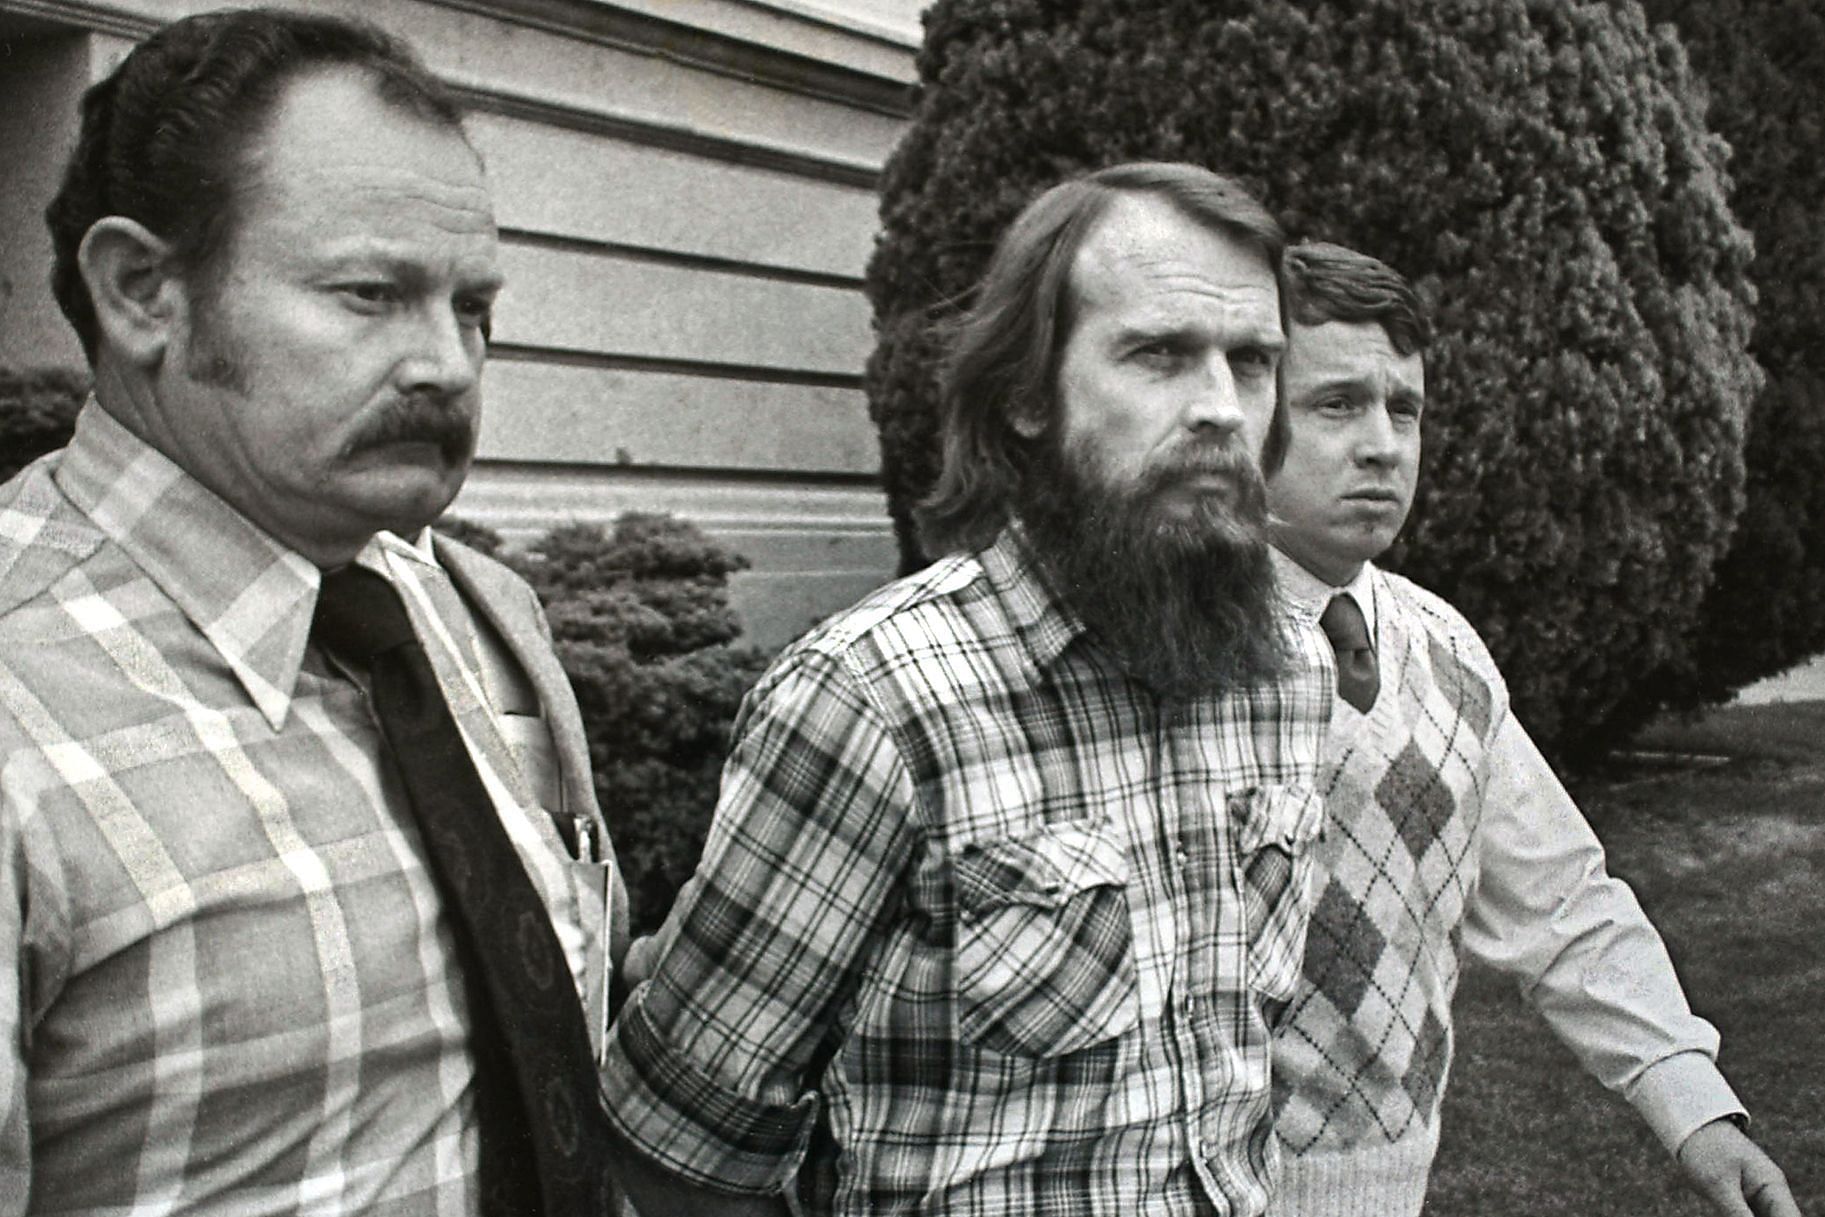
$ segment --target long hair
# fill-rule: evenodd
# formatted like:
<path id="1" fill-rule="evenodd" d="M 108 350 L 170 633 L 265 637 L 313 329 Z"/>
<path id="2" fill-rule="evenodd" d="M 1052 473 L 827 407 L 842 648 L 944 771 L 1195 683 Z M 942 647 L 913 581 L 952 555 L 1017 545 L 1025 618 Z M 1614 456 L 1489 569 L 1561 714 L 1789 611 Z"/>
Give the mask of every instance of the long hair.
<path id="1" fill-rule="evenodd" d="M 77 265 L 77 250 L 93 223 L 109 215 L 134 219 L 171 244 L 173 265 L 184 272 L 206 272 L 217 266 L 231 234 L 234 203 L 247 179 L 246 159 L 288 82 L 314 70 L 353 69 L 371 78 L 382 101 L 428 123 L 461 132 L 461 111 L 453 97 L 404 43 L 366 21 L 270 9 L 202 13 L 165 26 L 132 51 L 114 72 L 84 93 L 80 134 L 58 193 L 44 213 L 53 243 L 52 290 L 92 364 L 100 337 L 93 303 Z"/>
<path id="2" fill-rule="evenodd" d="M 931 493 L 912 510 L 922 546 L 932 555 L 987 547 L 1007 522 L 1012 495 L 1034 443 L 1014 430 L 1015 421 L 1040 421 L 1042 435 L 1057 423 L 1056 376 L 1062 350 L 1072 331 L 1076 299 L 1070 276 L 1079 251 L 1116 201 L 1126 195 L 1163 198 L 1192 222 L 1262 252 L 1277 270 L 1285 238 L 1273 217 L 1234 181 L 1198 166 L 1183 163 L 1137 162 L 1113 166 L 1051 187 L 1026 206 L 1001 237 L 971 304 L 944 332 L 946 354 L 940 372 L 941 469 Z"/>
<path id="3" fill-rule="evenodd" d="M 1280 267 L 1280 289 L 1283 314 L 1290 323 L 1312 326 L 1333 322 L 1380 324 L 1394 350 L 1401 355 L 1423 354 L 1433 337 L 1426 308 L 1411 284 L 1395 270 L 1375 258 L 1341 246 L 1319 242 L 1304 242 L 1287 248 Z M 1280 399 L 1263 451 L 1263 470 L 1268 473 L 1276 472 L 1284 460 L 1287 441 L 1286 402 Z"/>

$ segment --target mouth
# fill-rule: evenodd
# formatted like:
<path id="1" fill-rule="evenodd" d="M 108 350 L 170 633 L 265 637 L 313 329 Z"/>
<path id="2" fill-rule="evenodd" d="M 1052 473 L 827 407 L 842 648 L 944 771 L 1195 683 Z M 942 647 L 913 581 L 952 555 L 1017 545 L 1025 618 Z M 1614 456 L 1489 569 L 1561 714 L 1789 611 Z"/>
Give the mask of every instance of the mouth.
<path id="1" fill-rule="evenodd" d="M 465 463 L 469 456 L 470 444 L 466 437 L 414 435 L 369 440 L 354 447 L 349 455 L 353 458 L 392 464 L 421 464 L 447 467 Z"/>
<path id="2" fill-rule="evenodd" d="M 430 463 L 448 464 L 457 459 L 458 453 L 454 444 L 430 438 L 403 438 L 374 446 L 375 450 L 387 452 L 393 459 L 410 460 L 420 460 Z"/>
<path id="3" fill-rule="evenodd" d="M 1348 492 L 1342 496 L 1346 501 L 1390 504 L 1399 505 L 1400 497 L 1392 488 L 1378 487 L 1366 487 Z"/>

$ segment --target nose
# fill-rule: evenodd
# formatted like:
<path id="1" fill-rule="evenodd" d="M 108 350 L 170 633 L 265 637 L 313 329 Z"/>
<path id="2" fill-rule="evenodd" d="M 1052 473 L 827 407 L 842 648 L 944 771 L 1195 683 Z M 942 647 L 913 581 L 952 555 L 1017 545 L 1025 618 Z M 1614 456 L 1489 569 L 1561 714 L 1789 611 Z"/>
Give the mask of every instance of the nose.
<path id="1" fill-rule="evenodd" d="M 420 311 L 411 334 L 409 348 L 399 367 L 402 389 L 412 392 L 434 392 L 446 396 L 460 395 L 474 388 L 478 382 L 486 343 L 479 329 L 465 323 L 451 304 L 430 304 Z"/>
<path id="2" fill-rule="evenodd" d="M 1244 427 L 1246 420 L 1234 374 L 1226 357 L 1219 357 L 1204 362 L 1201 372 L 1190 387 L 1184 409 L 1184 425 L 1192 431 L 1213 430 L 1226 434 L 1238 432 Z"/>
<path id="3" fill-rule="evenodd" d="M 1371 466 L 1392 465 L 1398 461 L 1399 447 L 1392 419 L 1385 403 L 1378 403 L 1374 408 L 1364 411 L 1360 428 L 1357 433 L 1356 456 L 1359 463 Z"/>

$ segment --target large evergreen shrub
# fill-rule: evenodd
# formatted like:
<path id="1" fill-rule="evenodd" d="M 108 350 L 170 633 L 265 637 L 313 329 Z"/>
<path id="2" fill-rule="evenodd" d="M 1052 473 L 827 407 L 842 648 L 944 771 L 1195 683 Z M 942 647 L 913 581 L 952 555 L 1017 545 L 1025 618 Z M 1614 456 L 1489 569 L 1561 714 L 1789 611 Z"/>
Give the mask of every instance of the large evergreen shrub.
<path id="1" fill-rule="evenodd" d="M 465 524 L 439 527 L 493 554 L 527 578 L 546 605 L 557 653 L 577 695 L 589 744 L 595 784 L 629 889 L 635 932 L 656 929 L 701 852 L 715 802 L 728 732 L 741 697 L 759 675 L 767 658 L 755 649 L 735 645 L 741 628 L 728 600 L 727 577 L 747 564 L 690 524 L 671 517 L 633 513 L 620 518 L 612 531 L 585 525 L 560 526 L 522 550 L 504 547 L 484 530 Z"/>
<path id="2" fill-rule="evenodd" d="M 1747 445 L 1748 503 L 1704 606 L 1700 637 L 1686 693 L 1690 699 L 1721 699 L 1753 680 L 1775 673 L 1825 649 L 1825 399 L 1825 74 L 1825 11 L 1813 0 L 1645 0 L 1650 17 L 1675 21 L 1693 62 L 1710 87 L 1710 123 L 1731 144 L 1732 207 L 1754 236 L 1756 251 L 1750 274 L 1759 295 L 1752 349 L 1768 380 L 1751 413 Z"/>
<path id="3" fill-rule="evenodd" d="M 1748 353 L 1750 243 L 1726 207 L 1722 143 L 1707 132 L 1684 54 L 1670 29 L 1649 30 L 1639 7 L 1574 0 L 1420 4 L 1383 0 L 940 0 L 928 11 L 918 112 L 885 175 L 882 237 L 867 276 L 880 334 L 868 381 L 906 566 L 921 562 L 905 514 L 934 476 L 934 320 L 953 312 L 984 264 L 996 234 L 1032 193 L 1069 173 L 1127 159 L 1185 159 L 1249 180 L 1296 236 L 1338 241 L 1378 254 L 1413 277 L 1435 308 L 1440 337 L 1430 356 L 1422 495 L 1394 564 L 1451 599 L 1479 626 L 1510 677 L 1521 718 L 1550 744 L 1591 747 L 1641 707 L 1624 699 L 1634 680 L 1683 656 L 1705 587 L 1743 503 L 1743 415 L 1759 379 Z"/>

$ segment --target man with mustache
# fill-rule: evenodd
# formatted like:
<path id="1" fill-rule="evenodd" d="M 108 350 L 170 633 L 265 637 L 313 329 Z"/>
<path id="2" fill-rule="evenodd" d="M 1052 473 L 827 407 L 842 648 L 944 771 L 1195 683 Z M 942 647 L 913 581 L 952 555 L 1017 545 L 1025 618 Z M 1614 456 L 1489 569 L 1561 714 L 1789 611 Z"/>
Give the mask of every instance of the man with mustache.
<path id="1" fill-rule="evenodd" d="M 1192 165 L 1125 164 L 1062 184 L 1036 198 L 1008 229 L 951 340 L 943 387 L 943 471 L 918 520 L 938 562 L 821 624 L 775 662 L 740 713 L 709 844 L 659 939 L 652 977 L 632 993 L 611 1042 L 606 1078 L 631 1193 L 644 1217 L 744 1214 L 813 1213 L 1183 1217 L 1264 1212 L 1275 1153 L 1268 1107 L 1269 1023 L 1297 982 L 1311 844 L 1322 814 L 1312 788 L 1331 688 L 1330 650 L 1314 626 L 1282 619 L 1265 541 L 1257 456 L 1271 418 L 1282 333 L 1275 272 L 1282 240 L 1273 220 L 1232 182 Z"/>
<path id="2" fill-rule="evenodd" d="M 1272 537 L 1286 590 L 1334 638 L 1340 682 L 1321 789 L 1328 809 L 1302 984 L 1274 1043 L 1274 1098 L 1286 1170 L 1272 1211 L 1285 1217 L 1415 1217 L 1424 1201 L 1452 1048 L 1451 1009 L 1461 948 L 1518 978 L 1523 992 L 1594 1076 L 1629 1100 L 1721 1216 L 1798 1217 L 1782 1173 L 1738 1127 L 1744 1110 L 1715 1066 L 1718 1032 L 1691 1012 L 1661 940 L 1626 885 L 1606 874 L 1602 847 L 1508 706 L 1505 684 L 1480 639 L 1463 617 L 1435 595 L 1373 565 L 1404 525 L 1418 474 L 1429 324 L 1414 290 L 1386 264 L 1335 245 L 1307 244 L 1288 249 L 1281 272 L 1288 344 L 1281 368 L 1281 408 L 1267 462 Z"/>
<path id="3" fill-rule="evenodd" d="M 531 589 L 496 563 L 427 531 L 461 486 L 473 455 L 490 310 L 501 280 L 489 186 L 450 95 L 399 42 L 365 24 L 269 9 L 194 16 L 158 31 L 85 97 L 80 142 L 50 210 L 57 296 L 89 355 L 96 383 L 71 442 L 0 489 L 0 923 L 9 963 L 0 982 L 0 1216 L 45 1212 L 558 1214 L 603 1213 L 611 1203 L 597 1065 L 624 920 L 576 710 Z"/>

